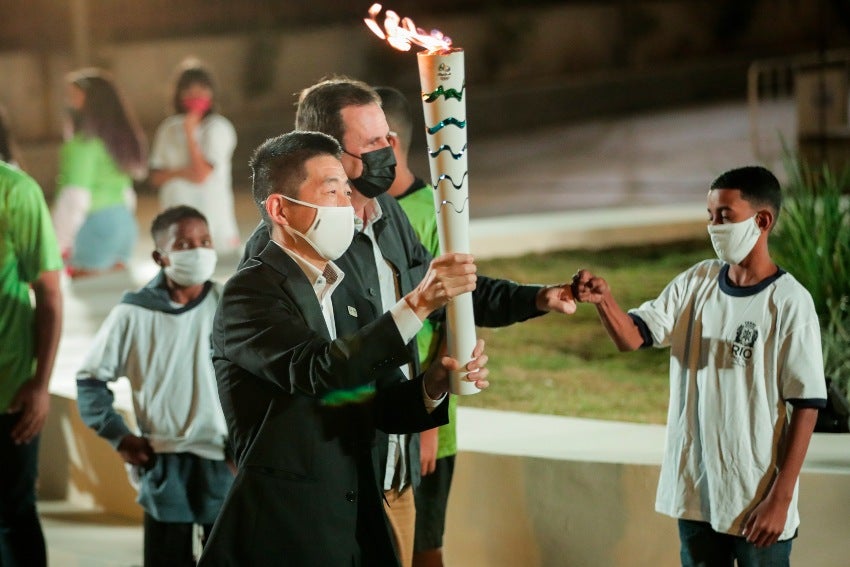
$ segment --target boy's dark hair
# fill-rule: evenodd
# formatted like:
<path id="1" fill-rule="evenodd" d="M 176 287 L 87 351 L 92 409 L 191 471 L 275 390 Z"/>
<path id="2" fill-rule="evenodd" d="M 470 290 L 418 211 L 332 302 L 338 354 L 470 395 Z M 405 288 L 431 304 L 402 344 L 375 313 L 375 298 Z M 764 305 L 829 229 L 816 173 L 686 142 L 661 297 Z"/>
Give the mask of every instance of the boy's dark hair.
<path id="1" fill-rule="evenodd" d="M 776 217 L 778 218 L 782 203 L 782 194 L 780 184 L 772 172 L 762 166 L 746 166 L 727 171 L 718 177 L 711 185 L 710 189 L 735 189 L 740 190 L 742 198 L 758 206 L 768 206 L 772 208 Z"/>
<path id="2" fill-rule="evenodd" d="M 250 161 L 250 166 L 253 172 L 252 191 L 253 198 L 267 226 L 271 227 L 264 204 L 269 195 L 278 193 L 297 199 L 297 190 L 306 177 L 305 164 L 311 158 L 323 155 L 330 155 L 338 159 L 343 151 L 338 142 L 328 135 L 318 132 L 294 131 L 267 140 L 256 149 Z"/>
<path id="3" fill-rule="evenodd" d="M 176 78 L 174 82 L 173 97 L 173 103 L 174 109 L 177 114 L 185 113 L 187 109 L 183 107 L 182 96 L 183 92 L 192 85 L 198 84 L 210 89 L 212 96 L 211 105 L 205 116 L 215 111 L 216 93 L 216 86 L 211 71 L 200 61 L 194 58 L 189 58 L 181 62 L 178 67 Z"/>
<path id="4" fill-rule="evenodd" d="M 322 132 L 334 138 L 341 144 L 345 130 L 341 114 L 342 109 L 351 106 L 365 106 L 373 103 L 380 106 L 381 102 L 380 98 L 374 90 L 367 84 L 361 81 L 340 76 L 324 80 L 303 90 L 300 95 L 296 112 L 295 126 L 296 130 Z"/>
<path id="5" fill-rule="evenodd" d="M 180 205 L 166 209 L 158 214 L 153 220 L 151 226 L 151 235 L 155 243 L 159 237 L 169 229 L 174 224 L 186 219 L 193 218 L 199 219 L 208 225 L 206 217 L 199 211 L 192 207 L 184 205 Z"/>
<path id="6" fill-rule="evenodd" d="M 375 88 L 375 90 L 381 98 L 381 104 L 386 118 L 391 130 L 395 131 L 401 144 L 403 150 L 409 149 L 412 136 L 412 113 L 410 104 L 405 96 L 398 90 L 392 87 L 384 86 L 380 86 Z"/>

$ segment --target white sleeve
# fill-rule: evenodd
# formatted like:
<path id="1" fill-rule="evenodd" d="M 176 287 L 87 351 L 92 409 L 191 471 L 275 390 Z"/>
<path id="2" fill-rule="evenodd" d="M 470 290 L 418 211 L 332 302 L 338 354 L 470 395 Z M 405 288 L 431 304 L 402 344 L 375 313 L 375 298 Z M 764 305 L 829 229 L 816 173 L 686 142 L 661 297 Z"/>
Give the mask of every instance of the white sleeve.
<path id="1" fill-rule="evenodd" d="M 78 232 L 87 217 L 91 204 L 91 193 L 88 189 L 81 187 L 68 186 L 62 188 L 57 198 L 52 211 L 52 219 L 60 251 L 65 252 L 72 249 Z"/>
<path id="2" fill-rule="evenodd" d="M 166 169 L 168 147 L 167 138 L 167 129 L 168 120 L 159 125 L 155 134 L 151 148 L 149 163 L 150 169 Z"/>
<path id="3" fill-rule="evenodd" d="M 431 413 L 438 407 L 447 399 L 449 394 L 443 394 L 439 399 L 435 400 L 431 399 L 428 395 L 426 390 L 424 380 L 422 383 L 422 389 L 423 399 L 426 409 L 427 413 Z"/>
<path id="4" fill-rule="evenodd" d="M 653 347 L 669 347 L 673 331 L 682 309 L 683 303 L 687 298 L 691 269 L 679 275 L 667 285 L 657 298 L 647 301 L 638 307 L 628 311 L 629 314 L 639 317 L 646 325 L 652 337 Z"/>
<path id="5" fill-rule="evenodd" d="M 213 166 L 230 161 L 236 146 L 237 139 L 235 130 L 230 121 L 219 115 L 215 115 L 208 126 L 204 131 L 198 141 L 202 152 L 207 161 Z"/>
<path id="6" fill-rule="evenodd" d="M 406 300 L 402 298 L 390 309 L 390 313 L 405 344 L 411 341 L 422 328 L 423 323 L 418 317 L 408 304 Z"/>
<path id="7" fill-rule="evenodd" d="M 826 400 L 827 396 L 824 371 L 820 326 L 811 297 L 807 295 L 797 301 L 789 301 L 786 305 L 789 331 L 780 339 L 778 369 L 782 399 L 798 401 L 807 406 L 814 400 Z"/>

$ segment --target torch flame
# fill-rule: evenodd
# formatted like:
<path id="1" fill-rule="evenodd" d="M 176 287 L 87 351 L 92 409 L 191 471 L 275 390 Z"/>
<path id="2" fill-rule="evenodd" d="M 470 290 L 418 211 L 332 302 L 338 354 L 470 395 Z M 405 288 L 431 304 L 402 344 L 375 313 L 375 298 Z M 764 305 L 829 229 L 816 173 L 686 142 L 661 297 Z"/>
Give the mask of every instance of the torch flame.
<path id="1" fill-rule="evenodd" d="M 401 51 L 409 51 L 414 44 L 424 48 L 432 53 L 451 50 L 451 39 L 438 30 L 433 30 L 429 33 L 415 25 L 411 18 L 400 18 L 396 12 L 389 10 L 385 12 L 383 29 L 377 21 L 377 18 L 382 9 L 382 4 L 375 3 L 368 10 L 369 17 L 363 19 L 371 31 L 380 38 L 387 41 L 393 47 Z"/>

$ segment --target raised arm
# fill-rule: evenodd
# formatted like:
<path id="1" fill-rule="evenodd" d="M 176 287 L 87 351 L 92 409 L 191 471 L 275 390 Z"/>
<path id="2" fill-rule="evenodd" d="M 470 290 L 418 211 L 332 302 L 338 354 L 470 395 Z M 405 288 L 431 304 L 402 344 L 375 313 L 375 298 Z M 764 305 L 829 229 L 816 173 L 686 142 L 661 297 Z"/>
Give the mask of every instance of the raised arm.
<path id="1" fill-rule="evenodd" d="M 598 313 L 603 325 L 614 343 L 621 352 L 637 350 L 643 345 L 644 340 L 636 323 L 618 304 L 614 298 L 606 281 L 585 270 L 580 270 L 573 278 L 573 292 L 577 301 L 595 304 Z"/>
<path id="2" fill-rule="evenodd" d="M 312 290 L 306 282 L 300 285 L 297 277 L 291 277 L 283 285 L 258 264 L 249 264 L 227 283 L 216 317 L 214 339 L 216 368 L 225 371 L 229 362 L 288 391 L 320 396 L 330 390 L 352 388 L 372 381 L 376 372 L 393 369 L 409 361 L 409 352 L 405 346 L 430 312 L 445 305 L 451 298 L 475 288 L 475 268 L 469 255 L 450 255 L 433 261 L 426 277 L 391 310 L 363 327 L 356 333 L 330 340 L 320 331 L 324 324 Z M 400 312 L 405 312 L 417 323 L 409 337 L 403 337 L 396 320 Z"/>

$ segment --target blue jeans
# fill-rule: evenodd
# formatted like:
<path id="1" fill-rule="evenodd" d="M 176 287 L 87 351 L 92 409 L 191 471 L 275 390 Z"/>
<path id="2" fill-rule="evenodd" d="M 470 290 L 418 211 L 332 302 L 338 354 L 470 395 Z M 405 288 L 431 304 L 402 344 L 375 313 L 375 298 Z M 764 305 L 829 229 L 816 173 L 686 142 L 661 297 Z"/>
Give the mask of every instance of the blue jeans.
<path id="1" fill-rule="evenodd" d="M 16 445 L 12 442 L 10 434 L 21 413 L 12 414 L 0 413 L 0 566 L 5 567 L 42 567 L 46 565 L 46 549 L 39 518 L 36 509 L 36 482 L 39 441 L 38 437 L 26 444 Z"/>
<path id="2" fill-rule="evenodd" d="M 790 566 L 791 539 L 778 542 L 767 547 L 760 548 L 748 542 L 742 537 L 715 532 L 709 523 L 687 520 L 678 520 L 681 548 L 680 554 L 683 567 L 732 567 L 737 559 L 738 567 L 786 567 Z"/>

